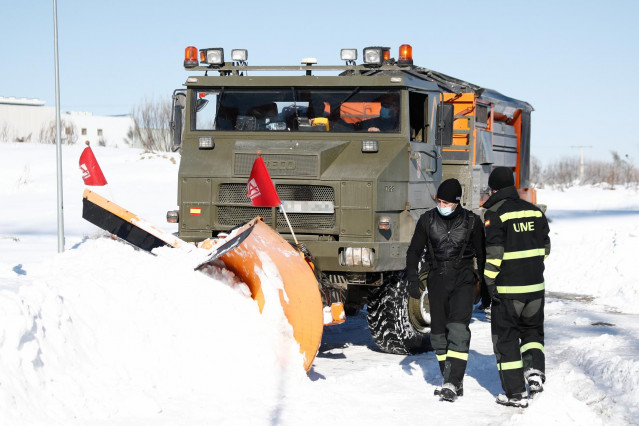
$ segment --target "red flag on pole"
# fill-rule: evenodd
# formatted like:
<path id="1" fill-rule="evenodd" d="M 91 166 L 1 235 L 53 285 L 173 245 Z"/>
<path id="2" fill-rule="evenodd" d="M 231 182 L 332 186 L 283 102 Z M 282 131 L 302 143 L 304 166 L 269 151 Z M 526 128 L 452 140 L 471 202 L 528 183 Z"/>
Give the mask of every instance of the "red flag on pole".
<path id="1" fill-rule="evenodd" d="M 87 146 L 82 153 L 80 157 L 79 164 L 82 171 L 82 177 L 86 185 L 95 186 L 102 186 L 108 184 L 95 157 L 89 145 Z"/>
<path id="2" fill-rule="evenodd" d="M 262 157 L 258 157 L 254 162 L 247 186 L 247 195 L 251 200 L 251 205 L 259 207 L 273 207 L 278 206 L 282 203 L 279 198 Z"/>

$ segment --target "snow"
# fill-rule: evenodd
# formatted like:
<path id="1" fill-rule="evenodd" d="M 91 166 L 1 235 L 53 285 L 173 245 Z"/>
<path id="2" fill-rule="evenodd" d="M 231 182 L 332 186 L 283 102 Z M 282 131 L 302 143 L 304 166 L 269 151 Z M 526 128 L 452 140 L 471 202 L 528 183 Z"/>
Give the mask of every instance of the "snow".
<path id="1" fill-rule="evenodd" d="M 207 275 L 193 271 L 192 255 L 176 249 L 157 249 L 154 257 L 104 236 L 103 232 L 81 218 L 82 181 L 77 161 L 84 146 L 63 146 L 65 253 L 57 254 L 55 146 L 0 142 L 0 252 L 0 423 L 15 425 L 188 425 L 201 424 L 286 425 L 429 424 L 442 422 L 472 424 L 639 424 L 639 263 L 635 259 L 639 241 L 639 193 L 633 188 L 574 187 L 564 191 L 539 190 L 538 201 L 548 205 L 553 248 L 547 263 L 546 339 L 547 379 L 545 389 L 526 410 L 498 406 L 493 400 L 501 390 L 492 349 L 489 323 L 483 313 L 475 312 L 471 325 L 472 339 L 464 395 L 452 404 L 439 401 L 432 393 L 441 380 L 433 353 L 405 357 L 378 352 L 368 332 L 364 312 L 326 329 L 313 369 L 305 375 L 296 343 L 277 309 L 260 314 L 245 285 L 225 269 L 207 268 Z M 175 225 L 165 223 L 165 211 L 175 208 L 178 154 L 147 154 L 138 149 L 93 148 L 109 184 L 107 188 L 91 188 L 164 230 L 174 233 Z"/>
<path id="2" fill-rule="evenodd" d="M 546 265 L 551 274 L 547 274 L 548 287 L 550 291 L 593 295 L 598 304 L 609 305 L 612 309 L 628 313 L 639 313 L 639 268 L 636 258 L 639 245 L 639 190 L 635 188 L 619 188 L 614 190 L 598 188 L 578 187 L 565 192 L 546 190 L 542 192 L 537 201 L 549 205 L 547 213 L 551 221 L 551 233 L 552 255 L 546 260 Z"/>

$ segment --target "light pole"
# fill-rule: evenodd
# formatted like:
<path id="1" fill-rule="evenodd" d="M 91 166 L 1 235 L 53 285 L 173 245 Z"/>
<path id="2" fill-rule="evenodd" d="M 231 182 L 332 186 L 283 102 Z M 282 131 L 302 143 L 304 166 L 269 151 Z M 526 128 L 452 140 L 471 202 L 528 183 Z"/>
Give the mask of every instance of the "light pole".
<path id="1" fill-rule="evenodd" d="M 578 146 L 571 146 L 571 148 L 579 148 L 580 150 L 581 155 L 580 162 L 580 183 L 583 183 L 584 177 L 584 148 L 592 148 L 592 146 L 587 146 L 582 145 Z"/>
<path id="2" fill-rule="evenodd" d="M 58 253 L 64 252 L 64 228 L 63 205 L 62 165 L 61 138 L 60 96 L 59 91 L 59 72 L 58 49 L 57 13 L 57 1 L 53 0 L 54 30 L 54 51 L 55 73 L 56 118 L 56 148 L 57 170 L 57 219 L 58 241 Z"/>

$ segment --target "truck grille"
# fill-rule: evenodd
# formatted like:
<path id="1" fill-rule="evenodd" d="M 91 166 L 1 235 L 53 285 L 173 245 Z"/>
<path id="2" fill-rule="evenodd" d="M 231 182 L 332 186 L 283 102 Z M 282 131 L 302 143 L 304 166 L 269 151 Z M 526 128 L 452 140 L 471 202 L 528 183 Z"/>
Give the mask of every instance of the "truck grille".
<path id="1" fill-rule="evenodd" d="M 272 212 L 271 208 L 250 206 L 250 200 L 246 195 L 246 185 L 241 183 L 220 184 L 219 191 L 219 204 L 217 208 L 219 225 L 238 226 L 259 215 L 263 216 L 267 224 L 273 226 Z M 286 201 L 328 201 L 335 202 L 334 190 L 331 186 L 309 185 L 297 185 L 281 184 L 276 186 L 276 190 L 281 200 Z M 293 228 L 328 231 L 334 228 L 336 223 L 335 214 L 297 213 L 288 213 L 288 217 Z M 277 228 L 288 228 L 284 215 L 277 211 Z M 244 204 L 247 206 L 226 206 L 222 204 Z"/>

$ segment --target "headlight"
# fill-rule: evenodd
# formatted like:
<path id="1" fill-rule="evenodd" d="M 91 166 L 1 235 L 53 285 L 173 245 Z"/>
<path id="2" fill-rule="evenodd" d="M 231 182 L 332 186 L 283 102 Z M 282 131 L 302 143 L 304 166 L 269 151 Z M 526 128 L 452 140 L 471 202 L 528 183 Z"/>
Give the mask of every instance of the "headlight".
<path id="1" fill-rule="evenodd" d="M 362 152 L 366 152 L 377 153 L 379 150 L 378 141 L 376 140 L 362 140 Z"/>
<path id="2" fill-rule="evenodd" d="M 212 65 L 224 65 L 224 53 L 223 48 L 211 48 L 207 49 L 200 49 L 200 62 L 205 64 Z"/>
<path id="3" fill-rule="evenodd" d="M 198 143 L 199 149 L 213 149 L 215 146 L 214 142 L 213 137 L 209 136 L 200 136 L 198 139 Z"/>
<path id="4" fill-rule="evenodd" d="M 365 64 L 372 65 L 381 65 L 383 60 L 383 47 L 366 47 L 363 52 L 363 59 Z"/>
<path id="5" fill-rule="evenodd" d="M 179 212 L 176 210 L 170 210 L 172 211 L 167 211 L 166 218 L 168 223 L 179 223 Z"/>
<path id="6" fill-rule="evenodd" d="M 348 61 L 353 61 L 357 60 L 357 49 L 341 49 L 341 55 L 340 53 L 341 60 Z"/>
<path id="7" fill-rule="evenodd" d="M 365 247 L 346 247 L 344 248 L 340 248 L 339 255 L 339 259 L 340 265 L 345 266 L 372 266 L 374 263 L 374 249 Z"/>
<path id="8" fill-rule="evenodd" d="M 378 229 L 381 230 L 390 230 L 391 228 L 391 218 L 387 216 L 383 216 L 379 218 L 378 225 Z"/>
<path id="9" fill-rule="evenodd" d="M 232 56 L 231 56 L 233 61 L 243 62 L 247 61 L 248 55 L 247 50 L 245 49 L 233 49 L 232 52 Z"/>

